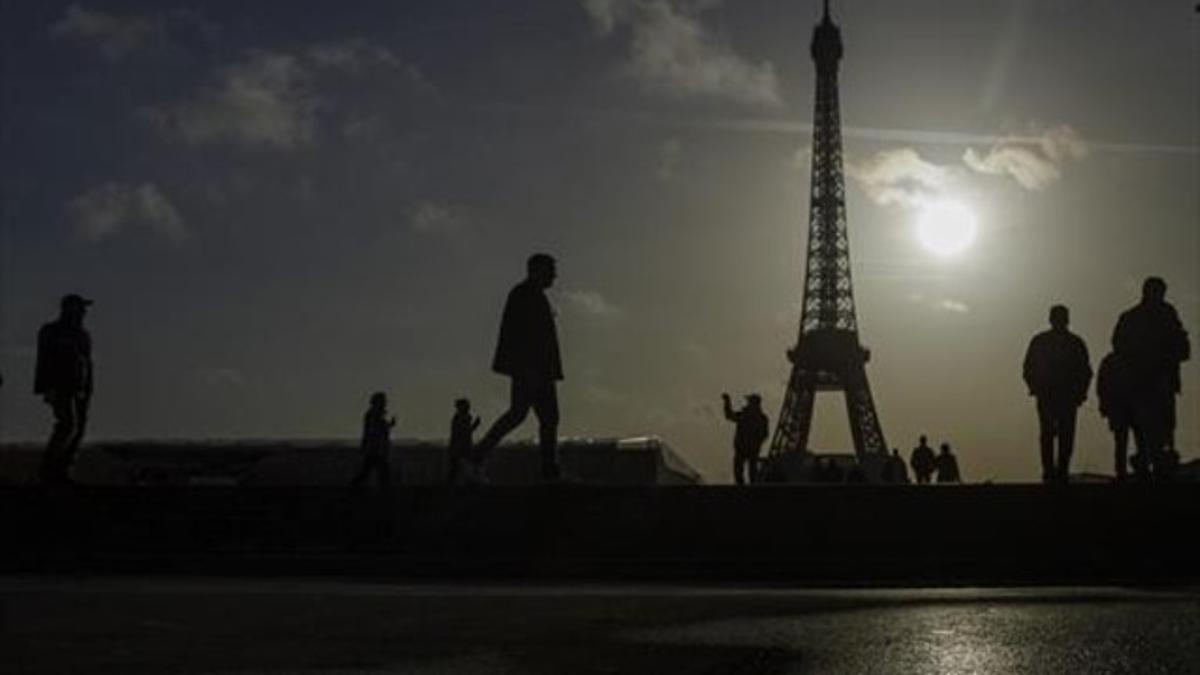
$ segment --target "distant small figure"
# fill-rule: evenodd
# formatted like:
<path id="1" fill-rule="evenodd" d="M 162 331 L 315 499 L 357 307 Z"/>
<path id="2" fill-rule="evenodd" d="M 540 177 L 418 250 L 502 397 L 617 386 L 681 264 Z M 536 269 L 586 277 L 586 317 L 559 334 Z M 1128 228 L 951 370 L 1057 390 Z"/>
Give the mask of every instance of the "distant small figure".
<path id="1" fill-rule="evenodd" d="M 825 476 L 825 482 L 833 484 L 839 484 L 845 481 L 845 474 L 841 467 L 835 462 L 833 458 L 826 459 Z"/>
<path id="2" fill-rule="evenodd" d="M 1068 482 L 1069 465 L 1073 452 L 1077 411 L 1086 399 L 1092 375 L 1087 346 L 1081 338 L 1067 330 L 1069 323 L 1069 309 L 1063 305 L 1054 305 L 1049 312 L 1050 329 L 1037 334 L 1030 342 L 1023 362 L 1023 376 L 1030 394 L 1036 398 L 1039 424 L 1039 439 L 1043 482 Z"/>
<path id="3" fill-rule="evenodd" d="M 386 490 L 390 488 L 391 473 L 390 468 L 390 432 L 397 422 L 395 417 L 388 417 L 387 398 L 383 392 L 375 392 L 370 398 L 369 408 L 364 415 L 362 438 L 360 448 L 362 455 L 360 467 L 352 481 L 352 486 L 359 487 L 365 483 L 371 474 L 374 474 L 380 487 Z"/>
<path id="4" fill-rule="evenodd" d="M 452 418 L 449 445 L 449 471 L 447 479 L 448 484 L 455 484 L 458 480 L 463 469 L 463 465 L 470 460 L 473 442 L 473 433 L 479 426 L 481 422 L 479 417 L 472 417 L 470 401 L 464 397 L 455 401 L 455 413 Z"/>
<path id="5" fill-rule="evenodd" d="M 1107 420 L 1114 439 L 1114 462 L 1116 481 L 1125 481 L 1128 474 L 1128 464 L 1127 457 L 1129 436 L 1135 413 L 1135 403 L 1133 399 L 1129 364 L 1122 355 L 1115 351 L 1105 355 L 1098 368 L 1096 390 L 1100 413 Z"/>
<path id="6" fill-rule="evenodd" d="M 906 484 L 909 482 L 906 464 L 901 456 L 898 448 L 893 448 L 890 456 L 885 460 L 883 474 L 885 483 L 896 484 Z"/>
<path id="7" fill-rule="evenodd" d="M 492 370 L 511 378 L 511 397 L 509 409 L 495 421 L 475 449 L 476 474 L 482 480 L 487 455 L 503 437 L 522 423 L 532 407 L 538 418 L 543 479 L 558 480 L 561 472 L 557 454 L 557 430 L 560 417 L 555 383 L 564 378 L 554 316 L 544 291 L 553 285 L 557 275 L 555 258 L 540 252 L 527 260 L 527 277 L 510 291 L 504 309 Z"/>
<path id="8" fill-rule="evenodd" d="M 38 334 L 38 347 L 35 371 L 34 393 L 41 396 L 52 409 L 55 420 L 39 469 L 39 480 L 48 484 L 71 483 L 70 470 L 84 436 L 94 384 L 90 334 L 83 326 L 83 320 L 92 301 L 74 293 L 61 297 L 59 318 L 42 326 Z"/>
<path id="9" fill-rule="evenodd" d="M 1167 288 L 1165 281 L 1158 277 L 1149 277 L 1143 283 L 1141 302 L 1121 315 L 1113 332 L 1112 348 L 1128 362 L 1132 397 L 1134 404 L 1132 426 L 1142 460 L 1151 475 L 1158 477 L 1161 456 L 1173 443 L 1173 433 L 1176 422 L 1175 399 L 1181 389 L 1181 363 L 1190 359 L 1190 342 L 1175 308 L 1165 300 Z M 1167 470 L 1168 462 L 1161 462 L 1163 470 Z"/>
<path id="10" fill-rule="evenodd" d="M 910 456 L 910 465 L 912 469 L 917 483 L 920 484 L 929 484 L 935 469 L 935 456 L 932 448 L 928 445 L 926 436 L 923 435 L 919 437 L 919 445 L 914 448 Z"/>
<path id="11" fill-rule="evenodd" d="M 948 443 L 942 443 L 940 447 L 940 452 L 936 459 L 936 477 L 937 483 L 956 483 L 960 482 L 961 478 L 957 461 Z"/>
<path id="12" fill-rule="evenodd" d="M 761 407 L 761 397 L 757 394 L 750 394 L 745 397 L 746 405 L 739 411 L 733 411 L 729 394 L 723 392 L 722 397 L 724 414 L 727 419 L 735 423 L 733 475 L 737 485 L 745 485 L 748 474 L 749 483 L 758 483 L 758 461 L 761 448 L 768 435 L 769 421 Z"/>

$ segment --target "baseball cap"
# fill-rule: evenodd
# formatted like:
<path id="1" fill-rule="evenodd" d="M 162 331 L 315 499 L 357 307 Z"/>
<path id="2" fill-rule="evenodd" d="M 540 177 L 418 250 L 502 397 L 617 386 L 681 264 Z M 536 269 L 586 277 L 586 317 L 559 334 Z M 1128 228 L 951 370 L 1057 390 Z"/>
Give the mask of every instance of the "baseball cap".
<path id="1" fill-rule="evenodd" d="M 77 306 L 81 306 L 85 307 L 93 304 L 93 300 L 85 298 L 75 293 L 71 293 L 63 296 L 60 302 L 60 307 Z"/>

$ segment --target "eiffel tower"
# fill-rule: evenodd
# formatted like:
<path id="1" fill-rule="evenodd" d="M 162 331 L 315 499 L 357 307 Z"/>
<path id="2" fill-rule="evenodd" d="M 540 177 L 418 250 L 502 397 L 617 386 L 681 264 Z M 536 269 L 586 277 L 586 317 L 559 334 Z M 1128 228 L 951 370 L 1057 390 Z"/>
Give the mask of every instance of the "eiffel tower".
<path id="1" fill-rule="evenodd" d="M 829 1 L 825 0 L 823 17 L 812 33 L 811 52 L 817 72 L 813 138 L 808 238 L 803 303 L 797 345 L 787 353 L 793 366 L 782 408 L 769 452 L 770 462 L 797 453 L 807 453 L 815 396 L 818 391 L 844 391 L 851 433 L 860 466 L 874 464 L 863 460 L 887 448 L 875 408 L 865 370 L 870 354 L 859 342 L 851 272 L 845 201 L 838 87 L 838 65 L 844 51 L 839 29 L 830 18 Z"/>

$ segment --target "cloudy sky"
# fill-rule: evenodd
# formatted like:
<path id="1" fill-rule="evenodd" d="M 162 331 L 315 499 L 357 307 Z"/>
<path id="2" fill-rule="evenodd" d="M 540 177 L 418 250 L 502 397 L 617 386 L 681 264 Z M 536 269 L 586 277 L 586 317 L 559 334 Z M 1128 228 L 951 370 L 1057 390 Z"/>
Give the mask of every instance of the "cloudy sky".
<path id="1" fill-rule="evenodd" d="M 98 379 L 93 438 L 353 437 L 369 391 L 390 391 L 403 436 L 444 436 L 456 396 L 470 396 L 487 422 L 504 410 L 507 388 L 488 368 L 503 299 L 531 251 L 551 251 L 561 262 L 554 292 L 567 376 L 560 390 L 565 435 L 661 435 L 712 481 L 728 480 L 730 426 L 719 417 L 719 393 L 762 392 L 771 418 L 777 417 L 799 319 L 814 71 L 807 51 L 816 0 L 618 0 L 398 3 L 95 2 L 3 3 L 3 228 L 0 234 L 0 422 L 3 440 L 40 439 L 49 427 L 49 411 L 30 394 L 36 330 L 66 291 L 90 295 Z M 994 0 L 848 0 L 834 5 L 847 47 L 841 74 L 850 231 L 861 337 L 874 354 L 868 369 L 887 441 L 908 451 L 921 431 L 958 449 L 967 479 L 1027 480 L 1037 476 L 1036 420 L 1019 375 L 1024 348 L 1054 302 L 1064 302 L 1098 362 L 1119 312 L 1136 300 L 1143 276 L 1162 274 L 1194 342 L 1200 331 L 1200 140 L 1200 24 L 1190 0 Z M 975 238 L 957 255 L 938 255 L 916 233 L 924 208 L 949 199 L 976 219 Z M 1080 467 L 1111 471 L 1106 430 L 1092 399 L 1080 417 Z M 831 397 L 819 401 L 813 444 L 823 448 L 850 447 L 843 407 Z M 1181 402 L 1181 447 L 1189 458 L 1198 452 L 1197 366 L 1188 363 Z"/>

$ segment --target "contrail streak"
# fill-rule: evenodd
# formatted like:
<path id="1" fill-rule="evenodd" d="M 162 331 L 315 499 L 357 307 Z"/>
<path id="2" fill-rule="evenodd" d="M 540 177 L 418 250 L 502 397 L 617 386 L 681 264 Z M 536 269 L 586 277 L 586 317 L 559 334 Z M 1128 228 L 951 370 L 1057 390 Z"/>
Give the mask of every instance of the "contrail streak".
<path id="1" fill-rule="evenodd" d="M 754 133 L 795 134 L 809 134 L 813 129 L 811 123 L 782 119 L 742 118 L 687 118 L 651 112 L 608 109 L 557 108 L 516 103 L 490 103 L 478 107 L 484 112 L 531 115 L 566 115 L 601 121 L 691 129 Z M 854 126 L 842 126 L 843 137 L 863 141 L 965 146 L 1004 143 L 1021 143 L 1038 144 L 1042 139 L 1037 136 Z M 1200 146 L 1189 144 L 1155 143 L 1083 138 L 1089 151 L 1124 153 L 1159 154 L 1183 156 L 1200 156 Z"/>

